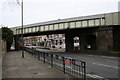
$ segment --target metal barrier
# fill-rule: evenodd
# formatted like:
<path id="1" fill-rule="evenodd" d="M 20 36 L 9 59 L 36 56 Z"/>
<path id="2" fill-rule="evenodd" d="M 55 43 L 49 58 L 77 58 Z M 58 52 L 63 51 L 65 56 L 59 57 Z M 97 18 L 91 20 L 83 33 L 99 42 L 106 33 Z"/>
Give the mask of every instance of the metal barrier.
<path id="1" fill-rule="evenodd" d="M 86 80 L 86 63 L 82 61 L 76 59 L 65 57 L 64 57 L 57 55 L 49 53 L 43 52 L 37 50 L 31 49 L 33 48 L 24 47 L 24 50 L 32 55 L 39 60 L 41 60 L 45 63 L 47 63 L 51 65 L 51 67 L 54 67 L 64 72 L 64 74 L 67 74 L 73 77 L 74 78 L 84 80 Z"/>

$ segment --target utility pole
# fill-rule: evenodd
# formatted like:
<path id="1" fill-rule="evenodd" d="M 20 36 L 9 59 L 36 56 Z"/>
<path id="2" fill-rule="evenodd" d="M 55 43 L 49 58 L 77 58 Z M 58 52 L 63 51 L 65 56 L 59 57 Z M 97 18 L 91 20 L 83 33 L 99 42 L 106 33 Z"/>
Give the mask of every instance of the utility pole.
<path id="1" fill-rule="evenodd" d="M 22 36 L 21 34 L 22 40 L 22 58 L 24 58 L 24 52 L 23 48 L 24 46 L 23 33 L 23 0 L 21 0 L 21 19 L 22 31 L 21 29 L 22 33 Z"/>

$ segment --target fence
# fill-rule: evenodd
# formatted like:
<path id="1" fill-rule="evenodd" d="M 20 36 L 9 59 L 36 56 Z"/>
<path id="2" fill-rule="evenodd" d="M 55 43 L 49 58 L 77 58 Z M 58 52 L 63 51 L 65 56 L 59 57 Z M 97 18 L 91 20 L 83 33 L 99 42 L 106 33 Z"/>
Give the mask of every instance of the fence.
<path id="1" fill-rule="evenodd" d="M 64 74 L 67 74 L 73 77 L 74 78 L 84 80 L 86 79 L 86 66 L 85 62 L 78 60 L 66 57 L 64 57 L 57 55 L 49 53 L 43 52 L 36 50 L 30 48 L 24 47 L 24 50 L 31 54 L 32 55 L 39 60 L 41 60 L 45 63 L 47 63 L 51 65 L 51 66 L 56 68 L 64 72 Z"/>

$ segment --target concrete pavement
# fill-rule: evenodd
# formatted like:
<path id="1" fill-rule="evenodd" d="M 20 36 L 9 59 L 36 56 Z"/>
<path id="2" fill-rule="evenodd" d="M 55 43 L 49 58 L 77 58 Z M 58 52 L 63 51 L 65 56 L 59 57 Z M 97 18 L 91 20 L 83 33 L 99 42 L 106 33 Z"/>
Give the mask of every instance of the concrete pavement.
<path id="1" fill-rule="evenodd" d="M 49 64 L 45 64 L 41 61 L 39 61 L 32 56 L 26 52 L 25 53 L 25 58 L 22 58 L 21 55 L 21 51 L 11 51 L 13 52 L 9 52 L 5 55 L 5 59 L 4 57 L 2 68 L 3 68 L 2 71 L 3 69 L 2 77 L 5 78 L 70 78 L 69 76 L 60 71 L 56 69 L 51 67 Z"/>

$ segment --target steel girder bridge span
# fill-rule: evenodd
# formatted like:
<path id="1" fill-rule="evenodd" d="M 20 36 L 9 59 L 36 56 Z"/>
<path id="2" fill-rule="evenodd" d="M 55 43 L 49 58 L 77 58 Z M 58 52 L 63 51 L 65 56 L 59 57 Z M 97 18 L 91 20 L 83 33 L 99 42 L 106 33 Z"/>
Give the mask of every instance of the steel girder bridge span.
<path id="1" fill-rule="evenodd" d="M 107 52 L 114 51 L 120 51 L 120 25 L 119 21 L 120 17 L 120 12 L 115 12 L 111 13 L 101 14 L 96 15 L 86 16 L 63 19 L 60 19 L 51 21 L 36 23 L 32 24 L 24 25 L 23 31 L 23 35 L 24 37 L 31 36 L 45 35 L 56 34 L 65 34 L 65 37 L 66 51 L 69 52 L 75 51 L 73 42 L 74 37 L 79 37 L 80 48 L 79 51 L 103 51 Z M 19 50 L 19 47 L 18 47 L 21 35 L 22 35 L 22 30 L 21 26 L 16 26 L 18 27 L 14 27 L 10 29 L 13 30 L 15 38 L 15 49 L 18 50 Z M 87 47 L 89 46 L 90 48 Z"/>

